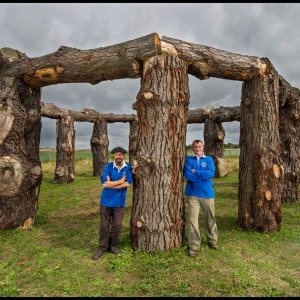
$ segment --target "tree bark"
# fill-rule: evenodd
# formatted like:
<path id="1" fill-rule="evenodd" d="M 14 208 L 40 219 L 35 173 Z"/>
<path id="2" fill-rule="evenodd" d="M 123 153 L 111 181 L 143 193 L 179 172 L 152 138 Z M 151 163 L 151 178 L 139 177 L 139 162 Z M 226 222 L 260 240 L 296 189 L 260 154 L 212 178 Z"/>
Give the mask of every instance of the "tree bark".
<path id="1" fill-rule="evenodd" d="M 155 55 L 160 54 L 160 40 L 156 32 L 146 36 L 107 47 L 100 47 L 95 49 L 83 50 L 62 46 L 55 52 L 41 57 L 33 58 L 23 57 L 11 63 L 1 57 L 0 52 L 0 62 L 3 62 L 0 68 L 0 78 L 6 76 L 23 77 L 26 83 L 32 87 L 39 87 L 62 83 L 71 83 L 86 82 L 92 84 L 96 84 L 102 81 L 126 78 L 140 78 L 142 70 L 142 61 Z"/>
<path id="2" fill-rule="evenodd" d="M 57 142 L 56 163 L 56 167 L 54 175 L 54 183 L 69 183 L 73 181 L 75 176 L 75 136 L 74 123 L 72 117 L 68 116 L 61 117 L 63 118 L 57 120 Z"/>
<path id="3" fill-rule="evenodd" d="M 108 149 L 109 143 L 107 131 L 107 122 L 106 120 L 102 120 L 94 123 L 93 132 L 92 137 L 90 141 L 93 158 L 93 176 L 99 176 L 103 173 L 104 167 L 108 162 Z"/>
<path id="4" fill-rule="evenodd" d="M 287 93 L 287 87 L 280 81 L 280 98 L 283 105 L 280 109 L 280 122 L 279 129 L 281 144 L 281 149 L 284 171 L 284 185 L 282 195 L 282 203 L 292 204 L 293 203 L 299 203 L 298 186 L 300 182 L 300 108 L 300 91 L 294 87 L 295 94 L 298 94 L 298 99 L 295 97 L 294 99 L 287 101 L 283 100 L 287 97 L 291 97 L 291 93 Z"/>
<path id="5" fill-rule="evenodd" d="M 283 168 L 281 158 L 279 131 L 279 79 L 277 73 L 271 65 L 271 71 L 269 76 L 257 76 L 243 83 L 241 109 L 240 136 L 239 183 L 238 196 L 239 194 L 238 217 L 238 223 L 243 228 L 254 229 L 259 232 L 271 232 L 280 231 L 282 218 L 281 203 L 281 197 L 283 185 Z"/>
<path id="6" fill-rule="evenodd" d="M 27 86 L 21 78 L 5 77 L 0 80 L 0 125 L 1 129 L 0 136 L 0 229 L 11 229 L 19 227 L 25 229 L 29 229 L 32 227 L 38 206 L 38 199 L 42 177 L 42 171 L 39 156 L 40 133 L 41 129 L 40 106 L 41 93 L 39 88 L 33 89 Z"/>
<path id="7" fill-rule="evenodd" d="M 216 167 L 215 169 L 215 173 L 214 177 L 218 178 L 220 177 L 219 164 L 219 158 L 222 158 L 224 153 L 224 145 L 225 131 L 221 123 L 218 123 L 213 121 L 209 119 L 206 119 L 204 126 L 204 142 L 205 146 L 204 150 L 205 154 L 210 155 L 213 159 Z"/>
<path id="8" fill-rule="evenodd" d="M 135 162 L 137 148 L 138 138 L 138 124 L 137 117 L 135 120 L 130 122 L 130 126 L 129 143 L 129 160 L 130 164 L 134 167 L 136 164 L 136 160 Z"/>
<path id="9" fill-rule="evenodd" d="M 163 55 L 165 53 L 177 56 L 187 62 L 188 66 L 188 73 L 202 80 L 211 77 L 221 78 L 235 80 L 240 80 L 242 81 L 251 79 L 254 76 L 266 74 L 268 73 L 268 68 L 266 63 L 261 59 L 257 57 L 238 54 L 202 45 L 190 43 L 172 38 L 162 36 L 161 41 L 161 50 Z"/>
<path id="10" fill-rule="evenodd" d="M 184 234 L 183 167 L 186 150 L 186 137 L 187 113 L 189 98 L 187 67 L 184 61 L 172 56 L 162 55 L 148 59 L 144 64 L 141 88 L 137 98 L 136 106 L 138 118 L 138 138 L 136 158 L 137 164 L 134 169 L 136 180 L 136 187 L 134 191 L 131 218 L 131 235 L 133 247 L 148 252 L 158 250 L 169 250 L 183 246 Z"/>
<path id="11" fill-rule="evenodd" d="M 137 160 L 136 162 L 137 157 L 137 153 L 138 133 L 138 119 L 136 116 L 135 120 L 131 121 L 130 124 L 129 143 L 129 163 L 131 164 L 133 177 L 133 181 L 132 185 L 133 189 L 133 193 L 136 190 L 137 186 L 137 184 L 135 172 L 135 168 L 137 165 Z M 133 226 L 130 226 L 130 231 L 129 235 L 131 240 L 133 240 L 134 235 Z M 133 197 L 133 203 L 134 201 L 134 195 Z"/>

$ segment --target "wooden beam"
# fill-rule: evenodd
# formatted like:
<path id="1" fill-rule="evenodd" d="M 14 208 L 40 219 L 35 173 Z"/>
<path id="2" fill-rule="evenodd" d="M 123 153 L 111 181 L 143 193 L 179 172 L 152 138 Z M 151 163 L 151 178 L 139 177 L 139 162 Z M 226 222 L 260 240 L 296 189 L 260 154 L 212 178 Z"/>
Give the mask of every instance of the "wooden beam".
<path id="1" fill-rule="evenodd" d="M 21 58 L 13 61 L 10 60 L 11 53 L 16 50 L 4 47 L 5 51 L 0 51 L 0 78 L 7 76 L 12 77 L 22 77 L 27 84 L 32 87 L 39 87 L 62 83 L 85 83 L 96 84 L 102 81 L 126 78 L 140 78 L 142 70 L 142 63 L 144 60 L 160 53 L 160 40 L 157 33 L 153 33 L 146 36 L 114 45 L 85 50 L 62 46 L 56 52 L 35 58 L 30 58 L 23 54 Z"/>
<path id="2" fill-rule="evenodd" d="M 58 119 L 64 116 L 69 115 L 73 117 L 74 121 L 81 122 L 91 122 L 93 123 L 103 119 L 109 123 L 120 122 L 131 122 L 137 119 L 137 116 L 133 114 L 125 115 L 127 114 L 115 114 L 111 113 L 107 114 L 102 114 L 94 110 L 86 108 L 80 111 L 75 111 L 61 108 L 55 105 L 56 104 L 41 102 L 41 113 L 43 117 L 54 119 Z M 188 112 L 188 124 L 197 123 L 204 123 L 206 119 L 210 119 L 214 121 L 220 123 L 225 122 L 240 121 L 240 109 L 239 105 L 234 107 L 221 107 L 216 109 L 211 107 L 202 109 L 190 110 Z"/>
<path id="3" fill-rule="evenodd" d="M 255 75 L 259 75 L 261 74 L 266 75 L 269 71 L 268 65 L 262 60 L 259 57 L 243 55 L 229 52 L 215 48 L 197 44 L 195 44 L 180 40 L 164 36 L 161 37 L 161 48 L 162 54 L 169 54 L 177 56 L 186 61 L 189 66 L 188 69 L 188 73 L 200 79 L 207 79 L 210 77 L 214 77 L 242 81 L 251 79 Z"/>

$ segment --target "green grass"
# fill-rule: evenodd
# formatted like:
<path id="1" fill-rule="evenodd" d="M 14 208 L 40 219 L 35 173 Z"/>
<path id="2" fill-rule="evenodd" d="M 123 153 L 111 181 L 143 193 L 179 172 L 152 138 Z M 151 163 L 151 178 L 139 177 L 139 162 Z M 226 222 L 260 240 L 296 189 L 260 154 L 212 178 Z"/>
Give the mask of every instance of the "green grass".
<path id="1" fill-rule="evenodd" d="M 123 252 L 118 256 L 108 253 L 95 262 L 89 259 L 98 246 L 99 230 L 99 200 L 101 189 L 98 177 L 92 177 L 92 161 L 83 159 L 76 162 L 76 178 L 71 184 L 53 184 L 54 162 L 43 162 L 43 180 L 39 201 L 39 206 L 33 229 L 26 231 L 20 229 L 0 231 L 0 296 L 114 296 L 131 296 L 135 297 L 152 296 L 294 296 L 300 295 L 300 224 L 300 205 L 296 204 L 283 206 L 283 215 L 282 230 L 276 233 L 266 234 L 241 230 L 236 224 L 238 203 L 237 193 L 238 185 L 238 164 L 236 159 L 230 159 L 231 172 L 228 177 L 214 179 L 217 197 L 215 203 L 221 251 L 215 251 L 208 248 L 204 231 L 203 212 L 200 216 L 200 227 L 202 242 L 200 253 L 195 257 L 187 257 L 187 239 L 182 247 L 168 252 L 157 251 L 153 253 L 146 253 L 132 250 L 129 238 L 129 222 L 132 203 L 132 187 L 128 191 L 127 206 L 120 243 Z"/>

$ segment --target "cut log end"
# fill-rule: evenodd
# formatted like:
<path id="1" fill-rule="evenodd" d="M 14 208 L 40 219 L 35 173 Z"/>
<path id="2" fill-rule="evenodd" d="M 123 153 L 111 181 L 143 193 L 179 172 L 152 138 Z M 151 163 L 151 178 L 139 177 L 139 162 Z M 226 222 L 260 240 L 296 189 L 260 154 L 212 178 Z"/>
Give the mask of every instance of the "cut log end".
<path id="1" fill-rule="evenodd" d="M 1 127 L 0 136 L 0 145 L 2 142 L 6 137 L 10 131 L 12 127 L 14 119 L 13 113 L 11 107 L 7 105 L 1 104 L 0 105 L 0 129 Z"/>
<path id="2" fill-rule="evenodd" d="M 141 221 L 137 221 L 136 224 L 137 227 L 140 228 L 144 225 L 143 224 Z"/>
<path id="3" fill-rule="evenodd" d="M 268 65 L 266 63 L 262 62 L 260 62 L 259 65 L 259 70 L 260 74 L 265 75 L 267 75 L 269 71 Z"/>
<path id="4" fill-rule="evenodd" d="M 23 230 L 27 230 L 31 229 L 33 224 L 33 219 L 31 218 L 29 218 L 25 220 L 23 224 L 18 227 Z"/>
<path id="5" fill-rule="evenodd" d="M 251 103 L 251 99 L 248 97 L 247 96 L 244 100 L 244 104 L 247 106 L 249 106 Z"/>
<path id="6" fill-rule="evenodd" d="M 146 100 L 151 100 L 149 99 L 153 98 L 153 93 L 149 92 L 145 93 L 143 93 L 143 98 Z"/>
<path id="7" fill-rule="evenodd" d="M 274 165 L 273 163 L 273 172 L 276 178 L 279 178 L 281 173 L 281 169 L 279 165 L 275 163 Z"/>
<path id="8" fill-rule="evenodd" d="M 173 44 L 162 41 L 161 42 L 161 54 L 166 54 L 171 55 L 178 56 L 178 53 L 174 45 Z"/>
<path id="9" fill-rule="evenodd" d="M 217 133 L 218 139 L 219 141 L 223 141 L 225 136 L 224 132 L 220 130 L 219 132 L 218 130 L 218 135 Z"/>
<path id="10" fill-rule="evenodd" d="M 162 52 L 161 47 L 161 41 L 158 34 L 156 32 L 154 35 L 154 41 L 156 52 L 159 56 Z"/>
<path id="11" fill-rule="evenodd" d="M 53 67 L 49 67 L 36 70 L 33 75 L 32 75 L 25 73 L 23 77 L 24 81 L 29 85 L 33 87 L 41 87 L 39 86 L 47 85 L 47 83 L 52 83 L 53 81 L 57 81 L 57 80 L 59 76 L 64 70 L 64 68 L 60 66 L 57 66 Z"/>
<path id="12" fill-rule="evenodd" d="M 142 73 L 142 63 L 136 60 L 134 60 L 134 62 L 132 64 L 132 68 L 136 77 L 140 77 Z"/>
<path id="13" fill-rule="evenodd" d="M 40 116 L 39 112 L 35 109 L 31 109 L 30 111 L 29 109 L 28 116 L 28 120 L 32 123 L 37 122 L 35 121 L 39 120 Z"/>
<path id="14" fill-rule="evenodd" d="M 272 198 L 272 193 L 271 192 L 267 190 L 265 193 L 265 197 L 267 201 L 270 201 Z"/>
<path id="15" fill-rule="evenodd" d="M 1 187 L 0 192 L 0 196 L 9 196 L 9 197 L 13 196 L 18 193 L 23 177 L 21 166 L 21 165 L 16 159 L 12 159 L 12 158 L 8 156 L 3 156 L 5 157 L 0 158 L 0 185 Z"/>

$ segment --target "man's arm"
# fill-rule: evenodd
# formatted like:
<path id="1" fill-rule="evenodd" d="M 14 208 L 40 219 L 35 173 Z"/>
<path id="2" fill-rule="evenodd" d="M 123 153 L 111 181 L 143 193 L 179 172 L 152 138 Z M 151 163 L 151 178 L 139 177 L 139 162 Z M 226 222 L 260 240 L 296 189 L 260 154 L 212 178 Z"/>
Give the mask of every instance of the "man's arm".
<path id="1" fill-rule="evenodd" d="M 215 170 L 215 166 L 213 161 L 212 158 L 208 158 L 210 159 L 207 159 L 207 167 L 206 169 L 198 170 L 192 169 L 190 165 L 188 160 L 186 160 L 184 168 L 184 176 L 185 176 L 187 180 L 195 182 L 200 181 L 203 179 L 212 179 L 214 176 Z"/>
<path id="2" fill-rule="evenodd" d="M 103 188 L 121 188 L 125 186 L 119 187 L 119 186 L 124 184 L 126 179 L 126 176 L 122 177 L 120 180 L 112 181 L 110 179 L 109 175 L 107 175 L 107 181 L 103 183 Z"/>
<path id="3" fill-rule="evenodd" d="M 119 189 L 128 187 L 131 185 L 127 182 L 125 182 L 123 183 L 113 187 L 111 187 L 109 188 L 115 189 Z"/>
<path id="4" fill-rule="evenodd" d="M 184 175 L 187 180 L 192 181 L 194 182 L 199 181 L 202 179 L 194 173 L 194 169 L 191 168 L 190 164 L 189 159 L 186 159 L 184 167 Z"/>

